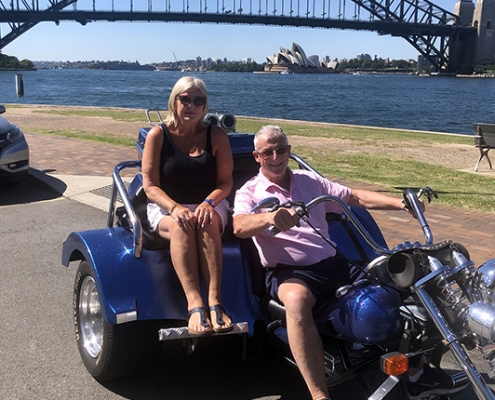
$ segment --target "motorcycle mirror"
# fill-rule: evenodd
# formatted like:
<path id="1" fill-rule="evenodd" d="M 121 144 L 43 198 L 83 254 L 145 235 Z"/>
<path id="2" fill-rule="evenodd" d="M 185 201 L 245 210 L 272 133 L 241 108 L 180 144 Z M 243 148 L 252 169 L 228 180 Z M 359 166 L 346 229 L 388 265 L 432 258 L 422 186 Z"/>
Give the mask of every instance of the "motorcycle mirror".
<path id="1" fill-rule="evenodd" d="M 274 197 L 269 197 L 262 200 L 255 205 L 251 210 L 251 212 L 253 212 L 260 209 L 267 208 L 272 208 L 276 206 L 280 205 L 280 201 L 278 198 Z"/>
<path id="2" fill-rule="evenodd" d="M 403 252 L 396 252 L 390 256 L 387 265 L 389 275 L 395 284 L 400 288 L 404 289 L 408 288 L 417 281 L 417 280 L 421 275 L 421 265 L 416 255 L 414 254 Z"/>

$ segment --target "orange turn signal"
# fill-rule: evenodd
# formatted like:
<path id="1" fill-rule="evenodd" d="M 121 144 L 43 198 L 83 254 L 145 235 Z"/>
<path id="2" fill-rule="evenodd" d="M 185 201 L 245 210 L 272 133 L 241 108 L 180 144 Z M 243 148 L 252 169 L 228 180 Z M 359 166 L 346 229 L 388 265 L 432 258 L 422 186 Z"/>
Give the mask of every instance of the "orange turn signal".
<path id="1" fill-rule="evenodd" d="M 381 369 L 385 374 L 393 376 L 398 376 L 404 374 L 408 369 L 408 357 L 401 353 L 397 352 L 393 352 L 385 354 L 381 357 L 380 366 Z"/>

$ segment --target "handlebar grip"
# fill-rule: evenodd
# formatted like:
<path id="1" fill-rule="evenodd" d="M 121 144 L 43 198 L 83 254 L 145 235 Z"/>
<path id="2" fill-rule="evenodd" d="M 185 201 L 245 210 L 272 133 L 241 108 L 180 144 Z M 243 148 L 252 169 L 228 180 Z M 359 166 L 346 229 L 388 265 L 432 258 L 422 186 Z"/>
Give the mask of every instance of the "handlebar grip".
<path id="1" fill-rule="evenodd" d="M 271 237 L 272 236 L 276 236 L 279 232 L 280 234 L 280 230 L 274 225 L 270 225 L 268 229 L 268 231 Z"/>

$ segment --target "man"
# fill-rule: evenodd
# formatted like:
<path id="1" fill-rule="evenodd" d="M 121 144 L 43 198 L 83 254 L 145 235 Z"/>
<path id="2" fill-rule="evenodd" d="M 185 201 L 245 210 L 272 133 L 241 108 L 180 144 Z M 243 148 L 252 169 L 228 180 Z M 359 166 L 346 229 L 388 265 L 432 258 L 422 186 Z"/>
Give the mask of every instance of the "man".
<path id="1" fill-rule="evenodd" d="M 337 196 L 347 205 L 364 207 L 368 209 L 407 210 L 401 199 L 371 191 L 354 189 L 332 182 L 309 171 L 291 170 L 288 165 L 291 146 L 281 128 L 277 126 L 263 126 L 255 136 L 253 156 L 260 165 L 260 172 L 237 191 L 234 206 L 234 233 L 241 238 L 252 238 L 259 252 L 262 265 L 266 268 L 266 287 L 271 296 L 283 303 L 286 309 L 286 324 L 291 351 L 313 399 L 328 399 L 328 390 L 326 386 L 322 343 L 312 315 L 312 308 L 325 298 L 334 297 L 336 289 L 353 281 L 353 271 L 344 257 L 336 253 L 335 249 L 327 243 L 305 222 L 301 221 L 293 209 L 282 208 L 274 212 L 251 212 L 252 207 L 262 199 L 275 196 L 283 203 L 289 200 L 308 202 L 318 196 L 326 194 Z M 453 393 L 452 384 L 442 373 L 427 366 L 423 369 L 424 360 L 414 368 L 410 368 L 411 382 L 407 385 L 411 399 L 419 399 L 432 394 Z M 341 212 L 340 207 L 330 202 L 326 202 L 311 209 L 310 223 L 329 239 L 325 216 L 326 212 Z M 277 236 L 271 236 L 266 229 L 273 224 L 281 231 Z"/>

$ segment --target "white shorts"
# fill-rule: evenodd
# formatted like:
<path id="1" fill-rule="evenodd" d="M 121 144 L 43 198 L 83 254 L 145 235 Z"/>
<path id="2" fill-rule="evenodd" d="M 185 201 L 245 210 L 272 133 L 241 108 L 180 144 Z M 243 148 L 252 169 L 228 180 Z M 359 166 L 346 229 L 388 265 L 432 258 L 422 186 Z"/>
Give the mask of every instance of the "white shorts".
<path id="1" fill-rule="evenodd" d="M 156 204 L 148 200 L 147 207 L 147 214 L 149 223 L 152 230 L 156 231 L 159 223 L 163 217 L 169 215 L 168 211 L 161 208 Z M 228 219 L 232 212 L 228 201 L 225 199 L 217 205 L 216 205 L 214 209 L 220 216 L 222 224 L 222 234 L 228 222 Z M 194 211 L 198 206 L 198 204 L 182 204 L 180 205 L 186 207 L 189 209 L 194 212 Z"/>

